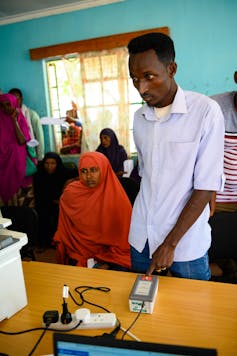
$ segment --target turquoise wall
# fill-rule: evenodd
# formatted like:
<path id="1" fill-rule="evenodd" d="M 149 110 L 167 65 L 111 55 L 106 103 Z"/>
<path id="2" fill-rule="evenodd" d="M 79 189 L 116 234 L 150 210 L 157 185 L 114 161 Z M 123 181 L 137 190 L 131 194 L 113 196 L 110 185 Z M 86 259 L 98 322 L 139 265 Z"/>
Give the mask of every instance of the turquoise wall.
<path id="1" fill-rule="evenodd" d="M 1 45 L 0 66 L 0 88 L 5 91 L 12 87 L 20 87 L 25 95 L 25 103 L 39 112 L 40 116 L 45 116 L 47 112 L 47 103 L 45 89 L 43 61 L 31 61 L 29 55 L 29 49 L 85 39 L 164 26 L 168 26 L 176 47 L 178 70 L 176 77 L 178 83 L 184 88 L 198 91 L 210 95 L 216 93 L 234 89 L 233 73 L 237 68 L 237 48 L 236 44 L 237 34 L 236 20 L 237 16 L 237 0 L 125 0 L 124 2 L 53 16 L 0 26 L 0 41 Z"/>

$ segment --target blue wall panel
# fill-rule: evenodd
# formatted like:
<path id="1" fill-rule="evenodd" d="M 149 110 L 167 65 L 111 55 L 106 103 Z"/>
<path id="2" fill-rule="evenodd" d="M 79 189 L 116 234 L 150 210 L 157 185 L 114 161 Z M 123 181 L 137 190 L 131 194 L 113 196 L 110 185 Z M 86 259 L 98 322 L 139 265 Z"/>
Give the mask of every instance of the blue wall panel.
<path id="1" fill-rule="evenodd" d="M 171 37 L 175 40 L 178 68 L 176 78 L 178 83 L 186 89 L 195 90 L 209 95 L 220 92 L 234 89 L 233 73 L 237 68 L 237 48 L 236 44 L 237 32 L 236 20 L 237 12 L 237 0 L 126 0 L 123 2 L 62 14 L 6 25 L 0 26 L 0 41 L 1 45 L 0 68 L 0 88 L 5 91 L 14 86 L 21 88 L 24 94 L 26 104 L 38 111 L 41 116 L 47 115 L 47 102 L 45 90 L 43 61 L 30 61 L 29 49 L 68 42 L 120 33 L 165 26 L 170 27 Z"/>

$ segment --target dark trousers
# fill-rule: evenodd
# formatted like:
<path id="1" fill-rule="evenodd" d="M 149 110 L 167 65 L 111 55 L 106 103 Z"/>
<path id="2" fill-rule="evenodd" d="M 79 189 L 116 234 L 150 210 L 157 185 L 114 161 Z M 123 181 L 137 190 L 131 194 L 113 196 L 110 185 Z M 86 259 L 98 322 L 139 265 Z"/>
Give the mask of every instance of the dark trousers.
<path id="1" fill-rule="evenodd" d="M 224 259 L 232 258 L 237 260 L 237 212 L 220 212 L 215 214 L 209 219 L 209 223 L 212 229 L 212 243 L 209 252 L 210 261 L 217 259 L 221 259 L 226 258 Z"/>

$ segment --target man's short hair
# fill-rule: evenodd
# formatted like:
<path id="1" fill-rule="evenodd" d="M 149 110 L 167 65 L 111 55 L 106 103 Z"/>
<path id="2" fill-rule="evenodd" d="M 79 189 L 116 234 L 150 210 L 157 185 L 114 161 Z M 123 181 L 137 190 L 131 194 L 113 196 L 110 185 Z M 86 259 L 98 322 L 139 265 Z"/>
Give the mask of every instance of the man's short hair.
<path id="1" fill-rule="evenodd" d="M 8 91 L 9 94 L 14 94 L 12 95 L 17 94 L 22 98 L 23 98 L 23 95 L 21 90 L 17 88 L 13 88 Z"/>
<path id="2" fill-rule="evenodd" d="M 173 61 L 174 61 L 175 57 L 175 52 L 173 40 L 169 36 L 162 33 L 156 32 L 152 32 L 134 38 L 129 42 L 128 47 L 129 54 L 134 54 L 141 53 L 147 51 L 151 49 L 155 50 L 159 60 L 164 64 L 168 64 Z"/>

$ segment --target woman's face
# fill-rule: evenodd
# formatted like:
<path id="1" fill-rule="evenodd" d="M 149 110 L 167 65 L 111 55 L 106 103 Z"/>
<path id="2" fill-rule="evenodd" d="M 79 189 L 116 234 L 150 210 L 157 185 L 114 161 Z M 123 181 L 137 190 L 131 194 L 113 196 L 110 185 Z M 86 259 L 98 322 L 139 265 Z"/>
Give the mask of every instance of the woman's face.
<path id="1" fill-rule="evenodd" d="M 104 148 L 108 148 L 110 146 L 111 142 L 111 138 L 107 135 L 102 134 L 100 137 L 101 143 Z"/>
<path id="2" fill-rule="evenodd" d="M 93 166 L 91 167 L 84 167 L 80 169 L 80 181 L 89 188 L 93 188 L 97 187 L 100 183 L 101 179 L 101 175 L 100 168 L 98 167 Z"/>
<path id="3" fill-rule="evenodd" d="M 57 163 L 55 159 L 53 158 L 47 158 L 44 163 L 44 167 L 46 171 L 48 174 L 52 174 L 56 171 L 57 165 Z"/>
<path id="4" fill-rule="evenodd" d="M 12 104 L 8 101 L 4 101 L 0 102 L 0 108 L 5 114 L 10 115 L 13 113 L 14 109 L 11 105 Z"/>

